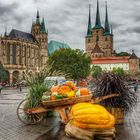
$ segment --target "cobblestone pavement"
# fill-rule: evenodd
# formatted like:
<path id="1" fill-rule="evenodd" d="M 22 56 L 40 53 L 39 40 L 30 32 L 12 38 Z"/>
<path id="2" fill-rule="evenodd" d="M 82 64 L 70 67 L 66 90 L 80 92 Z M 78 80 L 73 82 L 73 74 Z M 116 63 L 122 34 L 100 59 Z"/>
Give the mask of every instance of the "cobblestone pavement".
<path id="1" fill-rule="evenodd" d="M 25 98 L 25 93 L 28 91 L 24 90 L 21 93 L 17 90 L 3 90 L 0 96 L 0 140 L 33 140 L 53 128 L 58 123 L 59 123 L 58 119 L 55 119 L 47 118 L 47 122 L 45 119 L 41 124 L 35 125 L 25 125 L 20 122 L 17 117 L 16 113 L 16 109 L 20 101 Z"/>
<path id="2" fill-rule="evenodd" d="M 35 125 L 25 125 L 21 123 L 18 119 L 16 114 L 16 110 L 17 106 L 21 100 L 25 98 L 25 93 L 28 91 L 24 90 L 23 90 L 21 94 L 18 90 L 7 90 L 1 92 L 3 93 L 0 96 L 0 140 L 75 140 L 69 138 L 65 136 L 64 130 L 64 126 L 60 124 L 60 122 L 57 117 L 53 118 L 47 118 L 47 120 L 44 120 L 41 124 Z M 138 94 L 139 98 L 138 103 L 134 110 L 126 116 L 126 119 L 124 125 L 120 125 L 116 126 L 117 133 L 117 137 L 116 140 L 140 140 L 140 90 Z"/>

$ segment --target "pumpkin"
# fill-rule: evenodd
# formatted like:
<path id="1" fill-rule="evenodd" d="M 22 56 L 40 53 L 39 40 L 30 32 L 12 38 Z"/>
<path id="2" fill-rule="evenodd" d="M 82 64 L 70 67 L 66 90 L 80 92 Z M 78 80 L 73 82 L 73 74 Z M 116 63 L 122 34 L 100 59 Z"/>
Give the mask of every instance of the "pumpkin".
<path id="1" fill-rule="evenodd" d="M 90 93 L 90 91 L 86 88 L 80 88 L 80 95 L 89 95 Z"/>
<path id="2" fill-rule="evenodd" d="M 75 97 L 75 93 L 76 92 L 72 91 L 67 94 L 68 98 L 70 98 Z"/>
<path id="3" fill-rule="evenodd" d="M 66 81 L 65 84 L 66 85 L 70 86 L 73 91 L 76 91 L 77 89 L 77 88 L 73 82 L 71 81 Z"/>
<path id="4" fill-rule="evenodd" d="M 56 100 L 56 96 L 54 95 L 53 94 L 50 98 L 50 100 Z"/>
<path id="5" fill-rule="evenodd" d="M 87 129 L 93 129 L 91 128 L 100 129 L 110 128 L 114 127 L 115 121 L 114 116 L 113 116 L 108 112 L 107 111 L 105 108 L 99 105 L 88 103 L 79 103 L 75 105 L 74 105 L 71 110 L 70 113 L 70 120 L 72 121 L 73 125 L 74 125 L 80 128 Z"/>
<path id="6" fill-rule="evenodd" d="M 52 86 L 51 91 L 51 93 L 56 92 L 58 91 L 58 87 L 60 86 Z"/>
<path id="7" fill-rule="evenodd" d="M 71 88 L 70 87 L 66 85 L 63 85 L 58 88 L 58 93 L 62 94 L 63 95 L 67 94 L 67 93 L 71 92 Z"/>

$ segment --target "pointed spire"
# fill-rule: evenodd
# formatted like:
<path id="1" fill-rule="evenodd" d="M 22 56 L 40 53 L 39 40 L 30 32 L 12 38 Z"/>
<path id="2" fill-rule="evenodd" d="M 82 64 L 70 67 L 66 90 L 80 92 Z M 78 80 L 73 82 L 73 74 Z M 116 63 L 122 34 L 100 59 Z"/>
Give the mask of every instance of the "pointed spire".
<path id="1" fill-rule="evenodd" d="M 92 32 L 91 29 L 92 31 L 91 20 L 91 13 L 90 9 L 91 5 L 89 5 L 89 18 L 88 23 L 87 36 L 92 36 Z"/>
<path id="2" fill-rule="evenodd" d="M 41 32 L 46 33 L 45 22 L 43 17 L 41 24 Z"/>
<path id="3" fill-rule="evenodd" d="M 40 21 L 39 10 L 37 9 L 36 21 L 37 22 L 35 23 L 40 25 Z"/>
<path id="4" fill-rule="evenodd" d="M 133 48 L 132 50 L 132 53 L 130 57 L 128 58 L 131 59 L 139 59 L 135 53 Z"/>
<path id="5" fill-rule="evenodd" d="M 111 24 L 111 35 L 113 35 L 113 28 Z"/>
<path id="6" fill-rule="evenodd" d="M 107 4 L 107 0 L 106 2 L 106 10 L 105 23 L 105 33 L 103 34 L 108 35 L 110 35 L 110 29 L 109 24 L 108 15 Z"/>
<path id="7" fill-rule="evenodd" d="M 5 27 L 5 30 L 4 37 L 7 37 L 7 27 Z"/>
<path id="8" fill-rule="evenodd" d="M 99 1 L 97 0 L 97 7 L 96 16 L 95 27 L 93 28 L 97 29 L 102 28 L 100 18 L 99 5 Z"/>

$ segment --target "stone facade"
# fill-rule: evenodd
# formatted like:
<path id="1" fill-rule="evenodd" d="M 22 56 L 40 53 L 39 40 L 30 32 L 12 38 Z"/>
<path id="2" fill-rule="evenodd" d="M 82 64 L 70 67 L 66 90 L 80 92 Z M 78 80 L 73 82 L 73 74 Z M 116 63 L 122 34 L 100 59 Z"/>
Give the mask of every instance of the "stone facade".
<path id="1" fill-rule="evenodd" d="M 92 32 L 93 36 L 89 37 L 90 36 L 86 36 L 86 41 L 85 39 L 86 43 L 86 52 L 90 55 L 94 57 L 92 58 L 96 57 L 105 56 L 103 57 L 108 57 L 113 56 L 114 51 L 113 48 L 113 35 L 104 35 L 104 30 L 103 28 L 101 29 L 93 29 Z M 96 45 L 96 41 L 98 37 L 98 44 L 100 48 L 103 52 L 103 54 L 98 56 L 98 52 L 92 52 L 92 51 Z"/>
<path id="2" fill-rule="evenodd" d="M 20 78 L 23 72 L 27 72 L 25 71 L 32 72 L 39 72 L 44 66 L 46 62 L 48 55 L 48 34 L 46 31 L 45 27 L 44 18 L 40 24 L 39 12 L 37 12 L 36 23 L 35 21 L 32 25 L 31 33 L 27 33 L 13 29 L 11 31 L 7 36 L 7 33 L 5 31 L 5 35 L 0 37 L 0 61 L 3 65 L 6 70 L 7 73 L 9 78 L 9 83 L 13 83 L 17 82 Z"/>
<path id="3" fill-rule="evenodd" d="M 96 25 L 92 26 L 91 19 L 91 15 L 90 6 L 89 9 L 89 18 L 88 23 L 87 34 L 85 38 L 85 48 L 86 52 L 90 55 L 92 60 L 92 64 L 95 65 L 99 66 L 104 70 L 105 70 L 109 71 L 113 69 L 113 67 L 119 67 L 124 68 L 124 70 L 132 72 L 130 73 L 135 73 L 139 71 L 139 58 L 135 55 L 134 51 L 133 51 L 131 56 L 126 59 L 123 55 L 123 57 L 114 57 L 115 55 L 115 51 L 113 45 L 114 44 L 113 39 L 114 35 L 113 34 L 112 26 L 109 25 L 108 15 L 107 6 L 107 2 L 106 5 L 105 24 L 104 27 L 101 25 L 99 8 L 99 4 L 98 0 L 97 1 L 97 8 L 95 24 Z"/>

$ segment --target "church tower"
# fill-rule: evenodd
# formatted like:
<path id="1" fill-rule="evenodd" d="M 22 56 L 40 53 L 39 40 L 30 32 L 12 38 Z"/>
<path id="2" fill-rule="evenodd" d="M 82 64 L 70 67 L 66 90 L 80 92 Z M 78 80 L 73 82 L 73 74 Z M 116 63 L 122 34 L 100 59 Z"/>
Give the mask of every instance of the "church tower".
<path id="1" fill-rule="evenodd" d="M 40 45 L 41 57 L 40 55 L 41 61 L 40 59 L 40 64 L 42 67 L 43 68 L 47 60 L 48 56 L 48 32 L 46 30 L 44 17 L 42 20 L 42 22 L 40 22 L 40 19 L 39 12 L 37 9 L 37 13 L 36 20 L 32 25 L 32 27 L 31 31 L 32 35 L 33 35 Z"/>
<path id="2" fill-rule="evenodd" d="M 99 1 L 97 0 L 97 8 L 96 15 L 95 24 L 92 28 L 91 19 L 91 10 L 89 6 L 89 16 L 88 25 L 87 34 L 85 38 L 86 50 L 87 53 L 92 57 L 92 56 L 97 57 L 95 56 L 100 57 L 108 57 L 112 56 L 114 51 L 113 48 L 113 35 L 111 29 L 110 31 L 110 27 L 108 17 L 107 3 L 106 2 L 105 17 L 105 26 L 103 27 L 101 23 L 100 14 L 99 5 Z M 95 51 L 96 55 L 94 54 L 94 50 L 97 50 L 97 42 L 98 42 L 98 48 L 101 50 L 98 52 L 103 52 L 103 54 L 101 55 L 97 55 L 97 51 L 96 52 Z M 93 48 L 95 48 L 96 46 L 96 49 Z"/>

